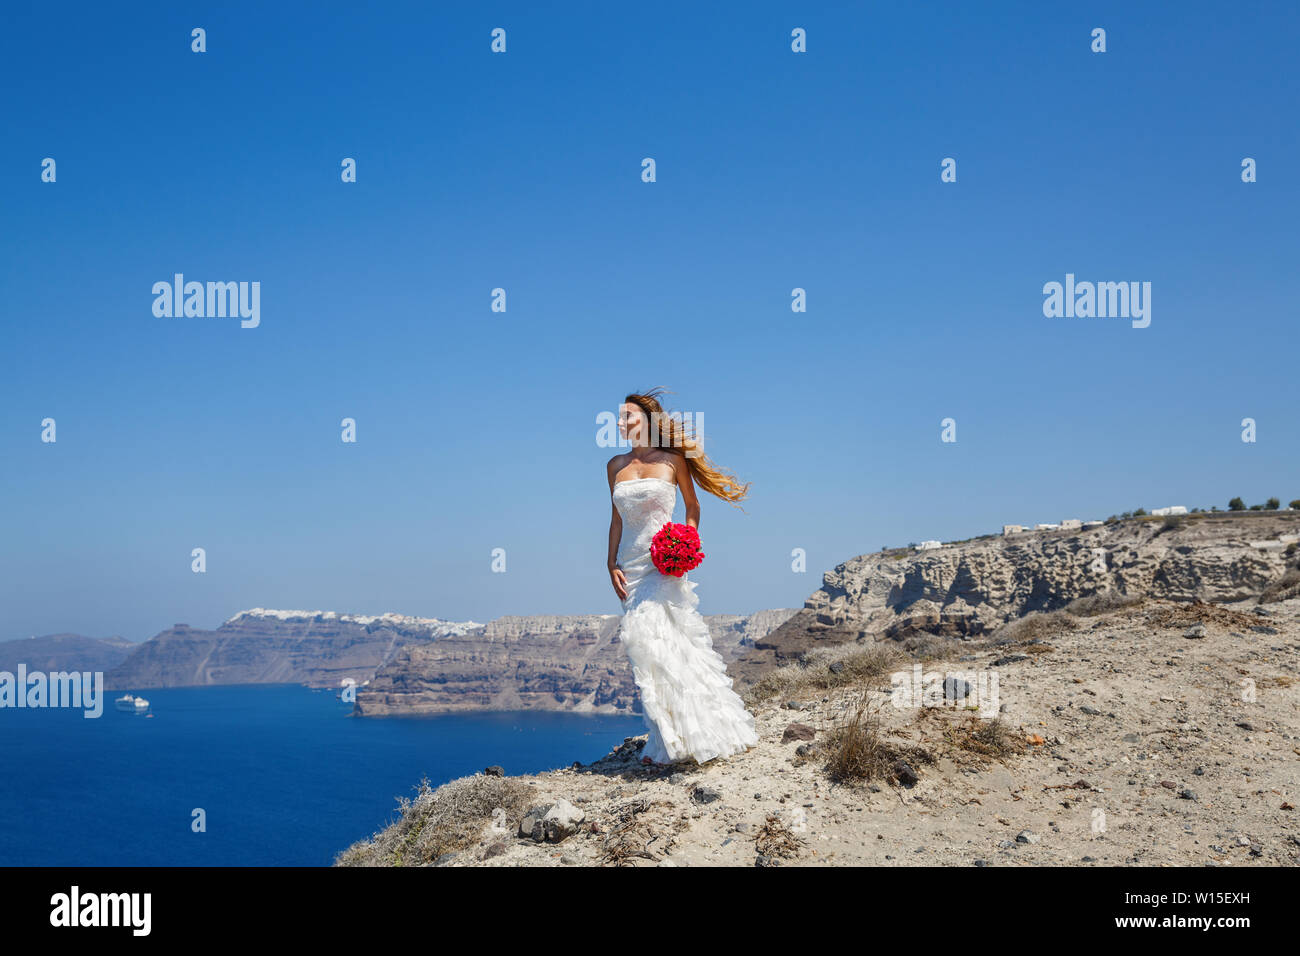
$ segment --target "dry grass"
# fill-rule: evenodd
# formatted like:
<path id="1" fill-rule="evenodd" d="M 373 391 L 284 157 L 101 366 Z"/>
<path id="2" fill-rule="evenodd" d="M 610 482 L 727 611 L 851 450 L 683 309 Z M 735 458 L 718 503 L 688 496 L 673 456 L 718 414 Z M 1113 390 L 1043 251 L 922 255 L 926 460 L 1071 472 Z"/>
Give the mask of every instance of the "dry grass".
<path id="1" fill-rule="evenodd" d="M 990 642 L 995 645 L 1016 644 L 1027 645 L 1034 641 L 1041 641 L 1046 637 L 1058 635 L 1062 632 L 1077 630 L 1080 626 L 1073 616 L 1061 610 L 1049 612 L 1032 612 L 1020 618 L 1007 622 L 994 633 Z"/>
<path id="2" fill-rule="evenodd" d="M 1146 599 L 1138 595 L 1129 595 L 1110 589 L 1092 595 L 1084 596 L 1071 601 L 1063 610 L 1068 614 L 1081 617 L 1094 617 L 1133 607 L 1142 603 Z"/>
<path id="3" fill-rule="evenodd" d="M 901 649 L 911 657 L 922 662 L 952 659 L 968 652 L 971 643 L 948 637 L 929 634 L 915 634 L 904 639 L 901 643 Z"/>
<path id="4" fill-rule="evenodd" d="M 796 836 L 777 816 L 769 814 L 755 836 L 755 847 L 759 856 L 768 860 L 779 858 L 791 858 L 796 856 L 804 845 L 804 841 Z"/>
<path id="5" fill-rule="evenodd" d="M 790 699 L 837 688 L 874 684 L 897 667 L 903 656 L 893 648 L 875 645 L 864 648 L 854 643 L 834 648 L 820 650 L 809 655 L 804 664 L 783 667 L 769 673 L 745 691 L 743 697 L 748 707 L 773 698 Z"/>
<path id="6" fill-rule="evenodd" d="M 1149 621 L 1153 626 L 1163 628 L 1184 628 L 1199 624 L 1216 624 L 1226 627 L 1238 627 L 1247 628 L 1260 623 L 1260 618 L 1253 614 L 1247 614 L 1213 603 L 1194 601 L 1190 603 L 1171 607 L 1160 607 L 1150 615 Z"/>
<path id="7" fill-rule="evenodd" d="M 921 747 L 895 744 L 882 738 L 880 718 L 871 707 L 869 690 L 864 690 L 845 719 L 831 728 L 821 742 L 820 752 L 826 759 L 826 773 L 833 780 L 840 782 L 882 780 L 898 782 L 898 762 L 903 761 L 913 764 L 934 762 L 934 756 Z"/>
<path id="8" fill-rule="evenodd" d="M 417 866 L 432 862 L 445 853 L 467 849 L 476 845 L 483 830 L 500 808 L 508 825 L 516 825 L 535 795 L 532 787 L 513 778 L 479 775 L 452 780 L 433 790 L 427 778 L 422 778 L 416 799 L 399 799 L 400 818 L 367 840 L 356 842 L 336 857 L 335 866 Z"/>
<path id="9" fill-rule="evenodd" d="M 653 802 L 644 798 L 638 798 L 622 805 L 616 811 L 617 820 L 606 837 L 599 861 L 601 865 L 622 867 L 631 865 L 635 859 L 644 859 L 656 862 L 662 858 L 649 850 L 649 845 L 660 836 L 652 827 L 647 816 L 648 811 L 657 806 L 668 807 L 672 805 L 663 801 Z"/>
<path id="10" fill-rule="evenodd" d="M 949 722 L 944 731 L 944 740 L 956 749 L 991 759 L 999 759 L 1025 752 L 1029 748 L 1021 736 L 1011 731 L 1000 718 L 983 719 L 976 715 L 970 715 L 965 720 Z"/>

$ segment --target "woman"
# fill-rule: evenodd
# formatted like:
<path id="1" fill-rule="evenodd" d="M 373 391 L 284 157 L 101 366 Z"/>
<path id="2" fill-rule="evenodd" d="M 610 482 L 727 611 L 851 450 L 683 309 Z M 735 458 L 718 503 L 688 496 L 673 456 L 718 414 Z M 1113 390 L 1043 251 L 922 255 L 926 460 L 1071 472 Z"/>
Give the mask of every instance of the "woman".
<path id="1" fill-rule="evenodd" d="M 758 742 L 754 719 L 733 689 L 722 659 L 714 649 L 708 625 L 697 610 L 696 584 L 681 576 L 664 575 L 655 567 L 649 551 L 653 537 L 672 516 L 679 488 L 686 506 L 686 523 L 698 529 L 700 510 L 694 485 L 731 503 L 745 498 L 749 486 L 716 469 L 678 422 L 666 416 L 656 397 L 663 389 L 653 389 L 645 394 L 629 394 L 620 409 L 619 431 L 634 447 L 608 461 L 607 471 L 612 501 L 608 564 L 611 582 L 625 609 L 618 636 L 627 648 L 649 732 L 642 763 L 662 766 L 692 757 L 698 763 L 743 752 Z"/>

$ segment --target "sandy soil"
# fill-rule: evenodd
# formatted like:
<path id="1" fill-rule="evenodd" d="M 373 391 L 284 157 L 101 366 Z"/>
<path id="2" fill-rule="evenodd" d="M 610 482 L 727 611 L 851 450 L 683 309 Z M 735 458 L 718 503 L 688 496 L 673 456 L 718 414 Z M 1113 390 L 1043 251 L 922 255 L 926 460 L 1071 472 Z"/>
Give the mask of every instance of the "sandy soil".
<path id="1" fill-rule="evenodd" d="M 975 711 L 947 706 L 893 706 L 888 675 L 863 687 L 846 686 L 753 705 L 761 743 L 742 756 L 657 769 L 638 764 L 645 737 L 631 738 L 595 764 L 514 778 L 535 786 L 540 805 L 565 799 L 583 813 L 574 833 L 555 844 L 517 836 L 517 819 L 495 830 L 487 825 L 478 846 L 441 858 L 439 866 L 661 865 L 1296 865 L 1300 860 L 1299 792 L 1300 772 L 1300 598 L 1267 605 L 1191 605 L 1152 601 L 1103 616 L 1077 618 L 1077 629 L 1046 625 L 1033 638 L 999 646 L 958 644 L 953 655 L 923 662 L 924 673 L 956 674 L 975 683 L 997 671 L 997 697 L 984 696 L 987 713 L 997 712 L 1017 753 L 991 758 L 964 746 L 967 731 L 988 722 Z M 879 718 L 884 740 L 920 751 L 908 760 L 918 778 L 835 782 L 827 772 L 826 750 L 816 750 L 848 716 L 865 692 Z M 782 739 L 795 722 L 813 728 L 813 742 Z"/>

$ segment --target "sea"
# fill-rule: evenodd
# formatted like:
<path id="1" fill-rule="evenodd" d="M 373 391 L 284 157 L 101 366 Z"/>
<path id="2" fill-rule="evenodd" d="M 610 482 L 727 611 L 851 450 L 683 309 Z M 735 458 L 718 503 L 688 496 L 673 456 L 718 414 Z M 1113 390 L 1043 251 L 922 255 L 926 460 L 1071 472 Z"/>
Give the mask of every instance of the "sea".
<path id="1" fill-rule="evenodd" d="M 285 684 L 139 690 L 150 701 L 149 715 L 117 711 L 112 702 L 126 691 L 106 693 L 103 715 L 89 720 L 73 708 L 2 708 L 0 717 L 0 866 L 330 866 L 338 853 L 397 819 L 400 798 L 415 798 L 422 776 L 433 786 L 498 765 L 512 776 L 596 761 L 629 736 L 645 732 L 641 717 L 542 712 L 488 712 L 420 717 L 352 717 L 352 704 L 338 699 L 336 692 Z"/>

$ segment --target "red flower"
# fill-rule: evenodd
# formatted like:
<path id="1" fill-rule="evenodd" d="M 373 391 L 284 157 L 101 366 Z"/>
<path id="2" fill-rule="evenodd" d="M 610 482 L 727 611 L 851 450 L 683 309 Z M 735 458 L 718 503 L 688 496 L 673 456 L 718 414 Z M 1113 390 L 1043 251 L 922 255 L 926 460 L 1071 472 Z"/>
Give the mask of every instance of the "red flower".
<path id="1" fill-rule="evenodd" d="M 692 526 L 667 522 L 654 536 L 650 549 L 653 562 L 658 570 L 663 574 L 679 577 L 698 566 L 706 555 L 700 550 L 700 541 L 697 530 Z"/>

